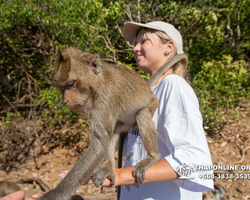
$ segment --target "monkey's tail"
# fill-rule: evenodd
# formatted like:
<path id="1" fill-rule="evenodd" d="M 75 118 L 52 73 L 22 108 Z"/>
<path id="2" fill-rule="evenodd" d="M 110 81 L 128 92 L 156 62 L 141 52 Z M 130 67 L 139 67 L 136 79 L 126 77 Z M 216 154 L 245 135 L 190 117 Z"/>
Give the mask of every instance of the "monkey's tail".
<path id="1" fill-rule="evenodd" d="M 162 75 L 175 64 L 181 61 L 182 59 L 184 63 L 185 61 L 185 69 L 187 66 L 188 62 L 188 58 L 186 54 L 179 54 L 177 55 L 176 55 L 172 58 L 166 63 L 155 72 L 148 81 L 147 83 L 151 90 L 152 90 L 153 87 L 157 81 L 160 77 Z"/>

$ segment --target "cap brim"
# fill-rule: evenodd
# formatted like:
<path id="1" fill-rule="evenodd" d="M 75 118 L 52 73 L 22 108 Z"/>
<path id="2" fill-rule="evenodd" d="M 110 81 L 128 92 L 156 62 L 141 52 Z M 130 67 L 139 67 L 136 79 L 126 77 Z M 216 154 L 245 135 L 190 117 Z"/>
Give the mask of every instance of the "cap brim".
<path id="1" fill-rule="evenodd" d="M 125 39 L 131 43 L 135 42 L 134 41 L 134 38 L 135 36 L 141 28 L 149 28 L 151 29 L 160 30 L 160 28 L 149 24 L 144 24 L 132 22 L 126 22 L 123 27 L 123 35 L 124 39 Z"/>

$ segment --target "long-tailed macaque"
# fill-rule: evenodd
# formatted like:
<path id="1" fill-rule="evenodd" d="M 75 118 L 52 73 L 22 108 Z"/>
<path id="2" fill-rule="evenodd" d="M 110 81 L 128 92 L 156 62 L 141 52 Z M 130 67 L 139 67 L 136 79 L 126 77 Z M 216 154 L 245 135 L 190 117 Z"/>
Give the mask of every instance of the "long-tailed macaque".
<path id="1" fill-rule="evenodd" d="M 71 194 L 75 191 L 77 187 L 86 182 L 94 172 L 93 179 L 96 188 L 102 184 L 106 177 L 110 178 L 112 184 L 114 184 L 114 158 L 115 146 L 120 133 L 125 132 L 134 127 L 138 127 L 143 144 L 148 153 L 147 157 L 137 164 L 133 171 L 133 175 L 138 183 L 142 183 L 145 178 L 145 170 L 159 159 L 159 153 L 157 147 L 157 133 L 152 118 L 153 114 L 159 103 L 143 78 L 135 72 L 128 68 L 110 65 L 101 61 L 97 55 L 92 55 L 87 53 L 83 53 L 79 50 L 74 48 L 67 48 L 60 53 L 53 80 L 56 87 L 61 91 L 65 105 L 72 111 L 88 114 L 91 119 L 91 139 L 89 147 L 83 155 L 62 181 L 55 188 L 39 197 L 38 200 L 67 200 L 71 199 Z"/>

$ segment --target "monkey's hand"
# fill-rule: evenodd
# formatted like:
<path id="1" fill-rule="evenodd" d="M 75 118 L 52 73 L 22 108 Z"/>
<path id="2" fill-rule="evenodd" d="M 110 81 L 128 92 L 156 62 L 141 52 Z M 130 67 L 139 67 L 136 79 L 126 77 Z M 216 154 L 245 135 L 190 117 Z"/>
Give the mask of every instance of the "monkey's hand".
<path id="1" fill-rule="evenodd" d="M 111 186 L 115 184 L 115 179 L 114 170 L 110 168 L 112 167 L 105 166 L 105 167 L 100 168 L 93 176 L 93 181 L 95 186 L 98 187 L 101 185 L 102 185 L 106 178 L 110 179 L 111 181 Z"/>
<path id="2" fill-rule="evenodd" d="M 143 183 L 145 179 L 145 173 L 147 169 L 151 166 L 158 160 L 159 156 L 154 157 L 152 156 L 148 156 L 138 163 L 137 164 L 134 169 L 133 171 L 133 175 L 135 178 L 138 184 L 139 183 Z"/>

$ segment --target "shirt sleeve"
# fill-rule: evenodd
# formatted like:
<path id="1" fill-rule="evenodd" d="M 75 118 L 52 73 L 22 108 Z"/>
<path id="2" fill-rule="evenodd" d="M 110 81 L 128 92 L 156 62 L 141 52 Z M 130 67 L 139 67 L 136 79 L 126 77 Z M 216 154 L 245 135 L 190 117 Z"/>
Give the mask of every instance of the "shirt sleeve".
<path id="1" fill-rule="evenodd" d="M 176 184 L 185 189 L 199 192 L 211 190 L 213 189 L 213 179 L 207 180 L 201 178 L 201 174 L 211 174 L 214 172 L 212 170 L 208 171 L 197 171 L 195 166 L 208 166 L 212 167 L 212 163 L 210 154 L 208 146 L 205 135 L 203 129 L 201 125 L 202 121 L 199 117 L 193 114 L 188 113 L 184 113 L 183 115 L 172 118 L 165 121 L 164 127 L 164 131 L 165 137 L 167 141 L 170 154 L 167 156 L 165 158 L 176 172 L 181 176 L 184 176 L 181 172 L 180 167 L 184 165 L 192 168 L 192 170 L 189 179 L 181 179 L 175 180 Z"/>

